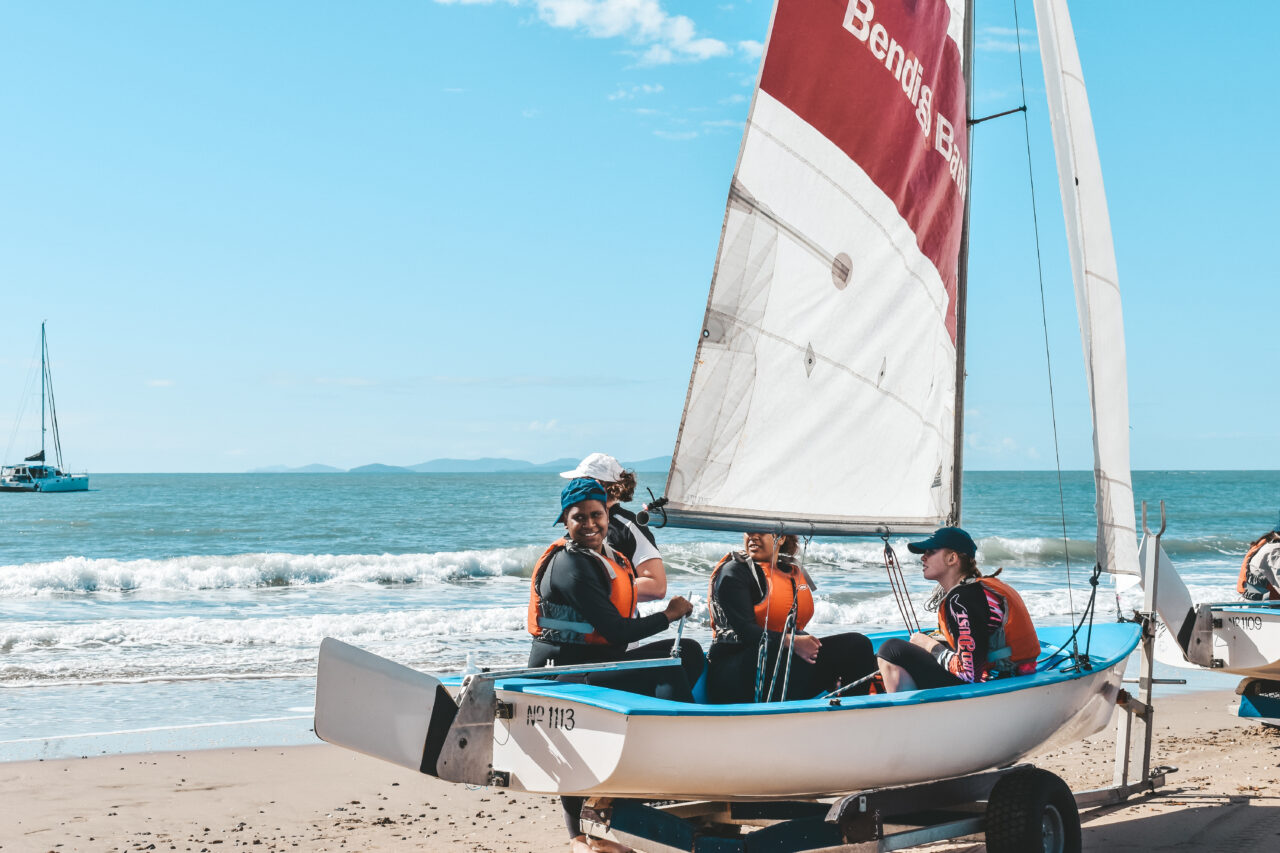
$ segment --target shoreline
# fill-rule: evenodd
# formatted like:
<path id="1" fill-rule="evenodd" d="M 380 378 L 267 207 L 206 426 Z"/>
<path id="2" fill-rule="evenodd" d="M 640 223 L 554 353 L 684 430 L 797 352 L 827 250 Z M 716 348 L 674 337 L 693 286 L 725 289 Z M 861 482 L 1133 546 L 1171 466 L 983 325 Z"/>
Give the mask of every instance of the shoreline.
<path id="1" fill-rule="evenodd" d="M 552 797 L 453 785 L 322 743 L 304 746 L 215 749 L 0 763 L 6 816 L 0 823 L 0 851 L 212 851 L 245 845 L 268 851 L 453 850 L 469 853 L 531 853 L 568 848 L 558 804 Z M 1157 696 L 1152 764 L 1178 767 L 1158 793 L 1083 814 L 1085 848 L 1115 851 L 1265 849 L 1280 842 L 1280 731 L 1229 716 L 1230 689 Z M 1061 775 L 1077 791 L 1111 784 L 1114 723 L 1081 742 L 1043 752 L 1027 760 Z M 981 839 L 928 846 L 926 850 L 981 851 Z"/>

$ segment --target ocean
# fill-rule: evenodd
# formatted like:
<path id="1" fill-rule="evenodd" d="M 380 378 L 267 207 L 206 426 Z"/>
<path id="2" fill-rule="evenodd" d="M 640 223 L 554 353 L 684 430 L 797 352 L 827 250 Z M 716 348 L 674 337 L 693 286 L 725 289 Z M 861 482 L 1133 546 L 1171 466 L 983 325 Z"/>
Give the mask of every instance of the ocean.
<path id="1" fill-rule="evenodd" d="M 529 645 L 524 626 L 530 569 L 554 537 L 561 479 L 554 474 L 338 474 L 94 475 L 87 494 L 0 494 L 0 761 L 159 750 L 315 742 L 310 727 L 316 649 L 330 635 L 424 671 L 457 671 L 470 656 L 482 666 L 523 665 Z M 969 472 L 964 481 L 964 524 L 977 539 L 984 568 L 1002 566 L 1040 624 L 1068 624 L 1089 599 L 1094 530 L 1092 472 L 1065 472 L 1066 547 L 1055 472 Z M 1275 524 L 1280 472 L 1135 472 L 1135 493 L 1151 502 L 1152 527 L 1158 526 L 1160 498 L 1169 508 L 1164 545 L 1197 600 L 1230 600 L 1244 547 Z M 818 584 L 814 633 L 900 628 L 900 618 L 885 580 L 880 540 L 818 538 L 806 545 L 805 561 Z M 708 643 L 705 601 L 709 571 L 718 558 L 741 541 L 727 534 L 668 529 L 656 531 L 668 570 L 668 593 L 688 595 L 701 609 L 685 635 Z M 919 577 L 919 562 L 894 538 L 920 618 L 930 585 Z M 1103 586 L 1097 599 L 1097 619 L 1116 619 L 1117 597 Z M 1193 673 L 1192 687 L 1231 688 L 1230 677 Z M 641 474 L 639 494 L 661 492 L 662 474 Z M 1141 602 L 1134 592 L 1118 602 L 1126 613 Z"/>

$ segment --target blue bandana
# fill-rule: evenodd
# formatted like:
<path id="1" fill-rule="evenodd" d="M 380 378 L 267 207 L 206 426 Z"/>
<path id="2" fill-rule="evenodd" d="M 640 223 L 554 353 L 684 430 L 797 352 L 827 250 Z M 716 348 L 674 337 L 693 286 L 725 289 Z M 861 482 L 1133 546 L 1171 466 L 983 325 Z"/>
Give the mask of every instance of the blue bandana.
<path id="1" fill-rule="evenodd" d="M 561 512 L 554 524 L 562 523 L 569 508 L 585 501 L 596 500 L 607 505 L 607 493 L 597 480 L 582 477 L 571 480 L 561 492 Z"/>

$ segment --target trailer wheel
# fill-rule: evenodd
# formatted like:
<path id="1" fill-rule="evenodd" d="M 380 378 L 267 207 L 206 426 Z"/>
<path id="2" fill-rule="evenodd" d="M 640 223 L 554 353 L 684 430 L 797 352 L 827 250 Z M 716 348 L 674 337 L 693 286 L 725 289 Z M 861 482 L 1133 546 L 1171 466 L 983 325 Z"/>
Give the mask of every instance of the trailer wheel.
<path id="1" fill-rule="evenodd" d="M 1027 853 L 1035 850 L 1047 853 L 1081 853 L 1081 830 L 1077 806 L 1073 795 L 1064 781 L 1050 772 L 1036 768 L 1027 768 L 1010 773 L 999 780 L 991 792 L 986 809 L 985 841 L 988 853 Z"/>

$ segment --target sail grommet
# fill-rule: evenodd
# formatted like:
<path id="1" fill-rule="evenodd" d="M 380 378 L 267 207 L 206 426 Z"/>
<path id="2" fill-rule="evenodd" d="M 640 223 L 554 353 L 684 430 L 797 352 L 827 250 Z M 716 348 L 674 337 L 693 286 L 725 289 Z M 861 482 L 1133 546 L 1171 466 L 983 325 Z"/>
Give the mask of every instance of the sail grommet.
<path id="1" fill-rule="evenodd" d="M 852 268 L 852 259 L 848 253 L 842 252 L 835 256 L 832 262 L 831 274 L 833 283 L 837 290 L 843 291 L 848 285 L 851 278 Z"/>

